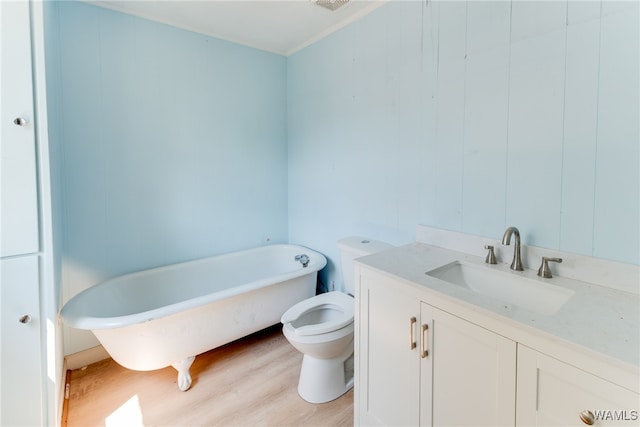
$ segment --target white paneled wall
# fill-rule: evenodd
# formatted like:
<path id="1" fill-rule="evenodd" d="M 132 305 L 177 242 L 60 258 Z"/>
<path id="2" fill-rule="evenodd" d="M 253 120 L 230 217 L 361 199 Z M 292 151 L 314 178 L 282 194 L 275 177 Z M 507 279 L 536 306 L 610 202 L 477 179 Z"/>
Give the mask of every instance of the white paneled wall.
<path id="1" fill-rule="evenodd" d="M 519 225 L 528 243 L 638 263 L 638 116 L 638 2 L 527 2 L 471 2 L 438 3 L 433 4 L 437 18 L 436 134 L 436 146 L 431 153 L 436 159 L 434 214 L 427 213 L 428 222 L 441 227 L 484 235 L 497 235 L 508 224 Z"/>
<path id="2" fill-rule="evenodd" d="M 472 2 L 467 5 L 466 36 L 466 70 L 464 84 L 465 91 L 464 112 L 463 192 L 462 203 L 462 228 L 476 230 L 476 234 L 487 235 L 503 227 L 503 215 L 506 205 L 504 181 L 507 171 L 509 71 L 510 48 L 509 43 L 511 7 L 508 2 Z M 485 24 L 490 21 L 491 27 Z"/>
<path id="3" fill-rule="evenodd" d="M 455 228 L 460 226 L 462 213 L 461 199 L 463 170 L 464 128 L 465 76 L 466 63 L 465 59 L 466 41 L 465 33 L 466 17 L 466 2 L 456 2 L 439 9 L 437 61 L 437 83 L 436 138 L 438 142 L 435 153 L 436 167 L 435 220 L 445 228 Z M 448 141 L 444 145 L 439 141 Z"/>
<path id="4" fill-rule="evenodd" d="M 600 38 L 599 3 L 585 2 L 570 2 L 568 11 L 570 24 L 567 28 L 567 45 L 564 113 L 562 195 L 560 241 L 566 251 L 578 251 L 591 247 L 593 236 L 593 220 L 595 173 L 598 117 L 598 90 Z"/>
<path id="5" fill-rule="evenodd" d="M 436 159 L 434 214 L 427 213 L 428 222 L 441 227 L 484 235 L 496 234 L 508 224 L 517 224 L 524 230 L 528 243 L 614 258 L 618 242 L 627 240 L 630 261 L 638 257 L 637 239 L 625 239 L 621 233 L 638 233 L 638 88 L 638 5 L 631 2 L 526 2 L 472 2 L 434 3 L 437 20 L 436 69 L 436 146 L 432 154 Z M 633 228 L 624 230 L 607 222 L 612 212 Z M 632 193 L 633 197 L 622 200 L 618 189 Z"/>
<path id="6" fill-rule="evenodd" d="M 606 258 L 614 257 L 619 254 L 625 254 L 628 259 L 638 261 L 638 237 L 640 233 L 639 176 L 640 141 L 639 78 L 640 74 L 639 59 L 639 2 L 632 2 L 624 4 L 603 2 L 600 38 L 600 54 L 598 88 L 598 97 L 595 176 L 594 231 L 593 241 L 594 255 Z"/>
<path id="7" fill-rule="evenodd" d="M 491 1 L 392 2 L 353 24 L 288 58 L 289 216 L 290 240 L 311 244 L 337 261 L 336 239 L 348 234 L 363 234 L 400 244 L 411 240 L 417 223 L 483 236 L 500 237 L 508 225 L 518 226 L 527 244 L 636 264 L 640 261 L 640 163 L 638 119 L 639 41 L 640 3 L 628 1 Z M 322 183 L 312 196 L 298 183 L 302 179 Z M 321 106 L 339 96 L 341 106 L 329 110 Z M 325 280 L 340 280 L 331 264 Z M 323 91 L 312 91 L 310 82 L 322 81 Z M 342 168 L 330 168 L 338 157 Z M 317 205 L 335 207 L 328 212 Z"/>
<path id="8" fill-rule="evenodd" d="M 565 35 L 566 7 L 561 7 L 562 3 L 547 2 L 539 5 L 528 3 L 512 2 L 512 27 L 510 73 L 507 173 L 506 179 L 507 187 L 506 195 L 507 201 L 506 222 L 521 225 L 525 231 L 529 244 L 543 243 L 554 247 L 558 246 L 560 227 L 558 216 L 561 201 L 562 141 L 563 137 L 564 73 L 566 50 Z"/>

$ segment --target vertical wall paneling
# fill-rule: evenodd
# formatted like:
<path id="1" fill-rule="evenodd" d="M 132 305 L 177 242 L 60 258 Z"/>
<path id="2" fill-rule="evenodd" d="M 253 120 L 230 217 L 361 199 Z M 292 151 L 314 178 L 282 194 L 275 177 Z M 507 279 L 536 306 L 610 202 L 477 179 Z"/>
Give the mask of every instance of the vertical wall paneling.
<path id="1" fill-rule="evenodd" d="M 606 258 L 615 257 L 624 262 L 640 263 L 640 250 L 638 240 L 640 233 L 640 178 L 639 174 L 640 164 L 639 99 L 640 95 L 639 78 L 640 37 L 638 27 L 640 6 L 636 1 L 609 5 L 603 2 L 603 15 L 601 23 L 601 35 L 598 114 L 594 225 L 594 255 Z"/>
<path id="2" fill-rule="evenodd" d="M 504 229 L 505 194 L 503 185 L 507 164 L 507 143 L 509 87 L 509 42 L 511 5 L 507 2 L 468 2 L 467 12 L 465 94 L 463 171 L 462 208 L 462 230 L 477 235 L 499 235 Z M 490 27 L 485 24 L 489 21 L 493 22 Z"/>
<path id="3" fill-rule="evenodd" d="M 438 159 L 433 154 L 438 146 L 437 135 L 437 109 L 438 105 L 437 90 L 439 58 L 439 17 L 440 3 L 434 2 L 420 1 L 420 30 L 422 40 L 421 67 L 422 72 L 418 83 L 423 86 L 422 92 L 423 96 L 419 114 L 423 125 L 424 133 L 420 140 L 416 151 L 405 155 L 419 158 L 419 164 L 414 168 L 399 167 L 404 170 L 404 175 L 410 175 L 412 179 L 418 181 L 415 185 L 417 189 L 413 196 L 419 201 L 419 210 L 417 214 L 420 222 L 435 223 L 437 218 L 436 201 L 438 189 L 437 169 Z M 415 227 L 409 227 L 405 224 L 402 229 L 404 233 L 411 233 L 415 232 Z"/>
<path id="4" fill-rule="evenodd" d="M 595 1 L 544 1 L 392 2 L 349 26 L 287 58 L 290 239 L 312 245 L 331 257 L 324 280 L 340 282 L 336 240 L 348 234 L 362 234 L 399 244 L 413 241 L 415 222 L 498 239 L 509 224 L 520 228 L 525 243 L 638 264 L 638 209 L 640 194 L 638 187 L 638 6 L 635 2 Z M 350 92 L 356 101 L 341 105 L 340 128 L 316 124 L 318 111 L 343 92 Z M 319 72 L 329 66 L 341 66 L 354 75 L 337 77 Z M 311 183 L 318 192 L 303 191 L 299 182 Z M 345 57 L 352 58 L 353 68 L 346 67 Z"/>
<path id="5" fill-rule="evenodd" d="M 590 2 L 569 2 L 569 23 L 567 27 L 567 44 L 566 67 L 564 94 L 565 98 L 564 113 L 564 140 L 562 158 L 562 193 L 560 239 L 560 248 L 565 251 L 591 255 L 593 240 L 593 216 L 596 151 L 596 140 L 598 121 L 598 87 L 600 43 L 599 3 L 594 11 Z"/>
<path id="6" fill-rule="evenodd" d="M 546 2 L 513 0 L 511 3 L 511 43 L 517 43 L 523 40 L 534 38 L 563 29 L 566 25 L 567 19 L 567 1 L 563 0 Z"/>
<path id="7" fill-rule="evenodd" d="M 434 77 L 434 64 L 429 29 L 429 13 L 424 2 L 413 2 L 400 10 L 400 62 L 396 65 L 398 69 L 397 119 L 397 129 L 394 130 L 397 147 L 394 151 L 394 169 L 397 176 L 394 180 L 395 203 L 397 207 L 396 227 L 406 234 L 406 238 L 414 237 L 408 231 L 407 224 L 418 224 L 421 220 L 422 198 L 415 195 L 427 192 L 429 171 L 434 169 L 434 163 L 427 150 L 425 142 L 433 128 L 432 122 L 433 110 L 429 83 Z M 424 111 L 430 111 L 425 116 Z"/>
<path id="8" fill-rule="evenodd" d="M 464 148 L 465 81 L 466 53 L 466 24 L 467 2 L 454 2 L 439 9 L 437 84 L 437 119 L 436 150 L 434 154 L 436 159 L 436 187 L 435 220 L 445 228 L 452 229 L 461 229 L 462 209 L 463 164 L 462 155 Z"/>
<path id="9" fill-rule="evenodd" d="M 584 1 L 569 1 L 567 4 L 567 25 L 570 26 L 581 23 L 586 21 L 599 20 L 601 16 L 601 12 L 603 4 L 601 0 L 588 0 Z"/>
<path id="10" fill-rule="evenodd" d="M 352 181 L 348 186 L 353 189 L 352 197 L 359 202 L 354 207 L 358 222 L 369 225 L 394 224 L 397 220 L 397 212 L 394 205 L 387 202 L 395 197 L 393 169 L 386 166 L 393 160 L 397 151 L 398 140 L 395 136 L 397 131 L 399 71 L 402 59 L 400 51 L 393 42 L 401 35 L 399 8 L 393 8 L 387 19 L 373 20 L 368 25 L 368 30 L 356 39 L 356 63 L 355 74 L 358 78 L 359 89 L 356 93 L 356 121 L 359 132 L 353 136 L 361 150 L 352 153 L 350 148 L 344 148 L 351 153 L 355 162 L 349 165 L 350 169 L 357 168 L 360 173 L 348 174 L 343 177 Z M 364 149 L 369 155 L 361 156 Z M 339 129 L 339 134 L 346 126 Z M 342 140 L 338 134 L 337 140 Z M 349 146 L 349 142 L 343 141 Z"/>
<path id="11" fill-rule="evenodd" d="M 523 233 L 524 241 L 532 245 L 557 247 L 559 243 L 560 222 L 558 216 L 561 198 L 561 174 L 563 131 L 565 47 L 566 41 L 566 4 L 559 8 L 559 2 L 546 2 L 532 6 L 532 2 L 512 2 L 511 54 L 509 100 L 509 141 L 506 178 L 507 186 L 506 222 L 518 226 Z"/>
<path id="12" fill-rule="evenodd" d="M 334 46 L 323 43 L 321 52 L 312 48 L 304 49 L 287 61 L 287 109 L 288 141 L 296 140 L 296 144 L 288 143 L 288 195 L 296 195 L 305 202 L 298 204 L 288 204 L 289 230 L 303 230 L 293 241 L 304 244 L 327 247 L 330 241 L 322 227 L 310 226 L 320 219 L 345 228 L 344 222 L 350 219 L 346 214 L 347 200 L 351 197 L 350 181 L 341 181 L 341 171 L 351 159 L 347 159 L 343 151 L 349 148 L 351 144 L 339 144 L 332 138 L 325 137 L 332 125 L 330 121 L 325 126 L 326 115 L 330 113 L 325 106 L 324 94 L 328 93 L 323 73 L 328 64 L 342 69 L 347 80 L 353 75 L 354 59 L 347 57 L 348 62 L 328 61 L 326 50 L 331 50 Z M 352 87 L 346 93 L 353 100 L 344 104 L 338 112 L 345 115 L 347 119 L 354 120 L 355 108 L 355 95 Z M 346 50 L 351 56 L 353 40 L 343 40 L 343 44 L 350 46 Z M 318 100 L 313 103 L 292 102 L 296 98 Z M 324 270 L 333 271 L 334 265 L 331 261 Z M 356 141 L 348 132 L 344 137 Z M 310 80 L 314 84 L 306 84 Z M 318 131 L 324 128 L 326 132 Z"/>

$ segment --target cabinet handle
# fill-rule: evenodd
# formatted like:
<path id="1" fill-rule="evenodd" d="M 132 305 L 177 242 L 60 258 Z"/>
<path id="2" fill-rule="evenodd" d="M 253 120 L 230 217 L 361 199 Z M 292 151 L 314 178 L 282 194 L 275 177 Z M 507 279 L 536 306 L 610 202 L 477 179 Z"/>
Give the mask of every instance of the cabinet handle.
<path id="1" fill-rule="evenodd" d="M 426 358 L 429 354 L 427 348 L 427 341 L 428 335 L 427 337 L 428 328 L 428 324 L 423 324 L 421 328 L 422 329 L 421 346 L 421 358 Z"/>
<path id="2" fill-rule="evenodd" d="M 18 319 L 19 323 L 26 324 L 30 323 L 31 319 L 31 317 L 29 314 L 25 314 Z"/>
<path id="3" fill-rule="evenodd" d="M 414 325 L 417 321 L 416 317 L 411 317 L 410 320 L 410 350 L 413 350 L 417 345 L 416 341 L 414 339 Z"/>
<path id="4" fill-rule="evenodd" d="M 585 424 L 588 425 L 593 425 L 595 421 L 595 417 L 592 411 L 588 410 L 585 410 L 581 412 L 579 416 L 581 421 Z"/>
<path id="5" fill-rule="evenodd" d="M 24 126 L 27 124 L 27 120 L 21 117 L 19 117 L 14 119 L 13 123 L 18 126 Z"/>

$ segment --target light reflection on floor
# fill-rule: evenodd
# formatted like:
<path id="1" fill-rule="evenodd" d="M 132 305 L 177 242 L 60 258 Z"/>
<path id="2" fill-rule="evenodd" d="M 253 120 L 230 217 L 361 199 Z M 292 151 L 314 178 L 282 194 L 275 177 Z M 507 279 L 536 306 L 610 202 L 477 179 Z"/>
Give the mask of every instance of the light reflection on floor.
<path id="1" fill-rule="evenodd" d="M 137 393 L 117 409 L 105 418 L 105 427 L 116 427 L 125 426 L 129 427 L 144 426 L 143 417 Z"/>

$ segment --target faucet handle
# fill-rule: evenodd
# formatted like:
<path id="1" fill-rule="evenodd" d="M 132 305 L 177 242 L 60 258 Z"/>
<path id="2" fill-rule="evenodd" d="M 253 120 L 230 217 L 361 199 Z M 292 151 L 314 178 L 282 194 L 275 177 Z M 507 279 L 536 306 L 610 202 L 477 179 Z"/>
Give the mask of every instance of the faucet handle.
<path id="1" fill-rule="evenodd" d="M 487 255 L 485 259 L 485 263 L 492 264 L 497 264 L 496 256 L 495 255 L 494 250 L 494 246 L 490 245 L 485 245 L 484 248 L 488 250 L 488 251 Z"/>
<path id="2" fill-rule="evenodd" d="M 562 263 L 562 259 L 558 258 L 542 257 L 542 262 L 540 267 L 537 272 L 537 275 L 544 278 L 552 278 L 552 274 L 548 264 L 548 262 L 551 262 Z"/>

